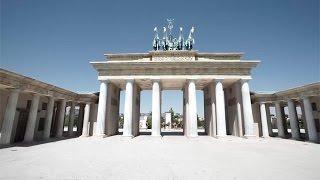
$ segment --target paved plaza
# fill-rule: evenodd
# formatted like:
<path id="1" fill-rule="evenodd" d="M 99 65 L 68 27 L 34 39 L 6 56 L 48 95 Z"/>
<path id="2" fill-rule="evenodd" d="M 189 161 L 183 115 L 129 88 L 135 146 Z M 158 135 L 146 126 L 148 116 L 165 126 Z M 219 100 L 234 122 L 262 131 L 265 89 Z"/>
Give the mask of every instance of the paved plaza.
<path id="1" fill-rule="evenodd" d="M 228 137 L 217 139 L 207 136 L 200 136 L 196 138 L 189 138 L 169 134 L 162 137 L 152 137 L 145 134 L 132 139 L 124 138 L 119 135 L 106 138 L 97 138 L 93 137 L 68 139 L 46 143 L 34 144 L 14 144 L 13 146 L 0 149 L 0 179 L 79 179 L 195 179 L 241 179 L 245 180 L 274 179 L 320 179 L 319 167 L 320 157 L 320 145 L 311 143 L 277 138 L 264 138 L 246 139 L 235 137 Z"/>

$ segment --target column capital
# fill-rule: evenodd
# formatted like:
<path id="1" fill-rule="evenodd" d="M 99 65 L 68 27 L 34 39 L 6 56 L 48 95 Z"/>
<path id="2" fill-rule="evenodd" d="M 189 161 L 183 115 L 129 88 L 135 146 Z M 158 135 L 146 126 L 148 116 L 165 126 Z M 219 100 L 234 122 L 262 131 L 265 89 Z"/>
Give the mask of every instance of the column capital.
<path id="1" fill-rule="evenodd" d="M 286 101 L 289 102 L 295 102 L 295 100 L 291 98 L 286 98 Z"/>
<path id="2" fill-rule="evenodd" d="M 47 92 L 47 96 L 53 96 L 54 94 L 55 93 L 51 90 L 48 90 Z"/>
<path id="3" fill-rule="evenodd" d="M 102 79 L 104 80 L 99 80 L 100 83 L 107 83 L 111 81 L 108 79 Z"/>
<path id="4" fill-rule="evenodd" d="M 284 102 L 281 100 L 278 100 L 274 101 L 274 104 L 278 103 L 276 104 L 282 104 Z"/>
<path id="5" fill-rule="evenodd" d="M 192 77 L 191 78 L 187 78 L 186 81 L 189 82 L 195 82 L 199 79 Z"/>
<path id="6" fill-rule="evenodd" d="M 38 97 L 42 96 L 40 94 L 36 93 L 32 93 L 32 96 Z"/>
<path id="7" fill-rule="evenodd" d="M 53 96 L 51 95 L 45 96 L 49 99 L 57 99 Z"/>
<path id="8" fill-rule="evenodd" d="M 220 82 L 222 83 L 224 80 L 224 78 L 220 78 L 216 79 L 213 79 L 213 80 L 215 83 Z"/>
<path id="9" fill-rule="evenodd" d="M 135 82 L 135 79 L 133 78 L 126 78 L 125 80 L 126 84 L 127 82 L 131 82 L 131 83 Z"/>
<path id="10" fill-rule="evenodd" d="M 261 105 L 262 104 L 266 105 L 268 103 L 264 101 L 258 101 L 260 102 L 256 102 L 259 103 Z"/>
<path id="11" fill-rule="evenodd" d="M 161 78 L 151 78 L 149 79 L 153 82 L 161 82 Z"/>
<path id="12" fill-rule="evenodd" d="M 90 105 L 94 102 L 89 101 L 87 102 L 82 103 L 80 104 L 84 106 L 88 104 Z"/>
<path id="13" fill-rule="evenodd" d="M 22 89 L 20 88 L 7 88 L 7 90 L 11 92 L 15 92 L 18 93 L 22 91 Z"/>
<path id="14" fill-rule="evenodd" d="M 246 83 L 247 83 L 252 79 L 240 79 L 241 84 Z"/>
<path id="15" fill-rule="evenodd" d="M 60 102 L 66 103 L 68 101 L 65 99 L 59 99 Z"/>
<path id="16" fill-rule="evenodd" d="M 311 97 L 307 96 L 303 95 L 304 96 L 300 96 L 300 99 L 304 100 L 305 99 L 309 99 Z"/>

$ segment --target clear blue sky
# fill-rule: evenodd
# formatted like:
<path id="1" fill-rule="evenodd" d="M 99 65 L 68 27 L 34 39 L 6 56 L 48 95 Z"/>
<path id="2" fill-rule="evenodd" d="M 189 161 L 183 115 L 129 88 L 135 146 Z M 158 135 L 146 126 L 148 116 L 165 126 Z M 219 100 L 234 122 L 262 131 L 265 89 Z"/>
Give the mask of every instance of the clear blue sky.
<path id="1" fill-rule="evenodd" d="M 320 80 L 319 47 L 319 0 L 251 0 L 189 1 L 124 1 L 118 0 L 113 2 L 101 0 L 54 0 L 1 0 L 1 67 L 31 77 L 77 92 L 89 92 L 98 91 L 99 87 L 96 72 L 88 62 L 94 60 L 104 60 L 103 54 L 107 52 L 145 52 L 151 50 L 151 43 L 153 35 L 153 27 L 165 25 L 166 18 L 175 18 L 175 27 L 182 26 L 189 30 L 192 25 L 196 27 L 195 37 L 196 41 L 195 49 L 208 52 L 221 52 L 236 51 L 245 52 L 245 59 L 262 60 L 261 64 L 252 72 L 253 79 L 250 83 L 252 91 L 270 91 L 284 89 Z M 180 112 L 182 108 L 182 93 L 165 91 L 163 95 L 163 112 L 172 106 Z M 150 92 L 146 91 L 142 95 L 142 105 L 141 112 L 149 112 L 151 107 Z M 202 93 L 197 93 L 200 115 L 203 110 L 203 100 Z"/>

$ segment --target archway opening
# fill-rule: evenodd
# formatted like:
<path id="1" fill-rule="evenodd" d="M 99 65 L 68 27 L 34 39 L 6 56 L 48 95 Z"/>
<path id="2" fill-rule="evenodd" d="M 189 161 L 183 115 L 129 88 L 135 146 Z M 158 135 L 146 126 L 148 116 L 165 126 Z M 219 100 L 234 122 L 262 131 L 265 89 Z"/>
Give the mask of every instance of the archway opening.
<path id="1" fill-rule="evenodd" d="M 182 136 L 184 135 L 183 128 L 183 92 L 180 90 L 163 90 L 162 92 L 161 113 L 161 135 L 164 136 Z"/>
<path id="2" fill-rule="evenodd" d="M 140 104 L 140 108 L 139 125 L 139 134 L 142 135 L 151 135 L 152 121 L 152 90 L 143 90 L 142 92 L 141 90 Z"/>
<path id="3" fill-rule="evenodd" d="M 204 94 L 203 90 L 198 90 L 196 91 L 197 109 L 197 127 L 198 135 L 200 136 L 207 135 L 207 133 L 205 129 L 206 127 L 204 115 Z"/>

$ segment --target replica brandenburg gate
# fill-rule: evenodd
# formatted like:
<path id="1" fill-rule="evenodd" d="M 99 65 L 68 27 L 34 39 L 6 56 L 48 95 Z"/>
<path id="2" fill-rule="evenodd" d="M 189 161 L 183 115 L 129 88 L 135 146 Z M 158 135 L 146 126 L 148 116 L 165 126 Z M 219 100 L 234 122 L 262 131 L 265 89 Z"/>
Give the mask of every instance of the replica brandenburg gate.
<path id="1" fill-rule="evenodd" d="M 159 39 L 157 27 L 154 29 L 155 33 L 153 44 L 153 51 L 145 53 L 105 54 L 106 60 L 98 62 L 91 62 L 92 66 L 97 70 L 100 83 L 100 90 L 96 125 L 94 135 L 99 136 L 108 136 L 118 133 L 119 103 L 120 91 L 125 90 L 124 115 L 123 136 L 132 137 L 139 135 L 140 97 L 141 90 L 152 90 L 152 136 L 161 136 L 161 130 L 160 122 L 161 116 L 161 98 L 162 90 L 179 90 L 183 91 L 183 126 L 184 135 L 188 137 L 194 137 L 198 136 L 197 129 L 197 107 L 196 90 L 203 90 L 204 94 L 204 107 L 205 129 L 206 133 L 211 136 L 222 137 L 227 135 L 227 128 L 233 135 L 247 137 L 255 136 L 257 128 L 254 123 L 251 102 L 249 84 L 252 68 L 256 67 L 259 61 L 255 61 L 241 60 L 243 53 L 206 53 L 193 50 L 194 40 L 193 34 L 195 30 L 192 26 L 188 38 L 184 40 L 181 27 L 179 37 L 174 39 L 171 31 L 173 26 L 172 20 L 168 20 L 169 24 L 167 28 L 163 27 L 163 38 Z"/>

